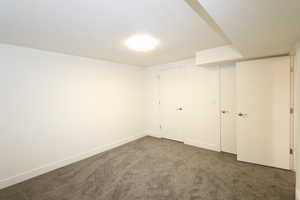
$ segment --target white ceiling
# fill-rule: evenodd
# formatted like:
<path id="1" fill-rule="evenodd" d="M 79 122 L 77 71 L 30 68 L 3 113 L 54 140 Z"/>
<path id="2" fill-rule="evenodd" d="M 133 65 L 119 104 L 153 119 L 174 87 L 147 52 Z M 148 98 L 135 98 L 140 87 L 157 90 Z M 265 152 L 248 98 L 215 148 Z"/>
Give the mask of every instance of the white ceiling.
<path id="1" fill-rule="evenodd" d="M 229 40 L 242 52 L 244 56 L 249 58 L 283 54 L 288 53 L 296 41 L 300 39 L 300 0 L 221 0 L 198 0 L 213 19 L 221 28 Z"/>
<path id="2" fill-rule="evenodd" d="M 147 66 L 165 63 L 183 59 L 193 57 L 196 51 L 212 48 L 226 44 L 226 42 L 219 36 L 182 0 L 134 0 L 124 1 L 102 0 L 27 0 L 23 1 L 17 0 L 0 0 L 0 42 L 59 52 L 68 54 L 107 60 L 123 63 L 143 66 Z M 156 50 L 150 52 L 138 53 L 127 49 L 122 42 L 134 33 L 145 33 L 150 34 L 160 40 L 160 44 Z"/>

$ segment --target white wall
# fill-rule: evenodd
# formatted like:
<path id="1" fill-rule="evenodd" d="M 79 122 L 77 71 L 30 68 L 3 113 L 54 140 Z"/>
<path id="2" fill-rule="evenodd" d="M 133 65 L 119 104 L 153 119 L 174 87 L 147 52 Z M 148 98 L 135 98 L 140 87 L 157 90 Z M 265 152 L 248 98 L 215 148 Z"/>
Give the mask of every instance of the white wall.
<path id="1" fill-rule="evenodd" d="M 144 101 L 143 90 L 144 70 L 137 67 L 73 56 L 7 45 L 0 45 L 0 132 L 1 136 L 0 141 L 0 188 L 15 183 L 86 157 L 131 140 L 142 134 L 144 130 L 144 122 L 143 111 Z"/>
<path id="2" fill-rule="evenodd" d="M 296 171 L 296 184 L 297 200 L 300 200 L 300 41 L 296 46 L 296 54 L 294 58 L 294 68 L 295 66 L 294 72 L 295 76 L 294 83 L 294 107 L 295 111 L 294 118 L 294 125 L 295 141 L 296 153 L 295 151 Z"/>
<path id="3" fill-rule="evenodd" d="M 147 121 L 146 125 L 148 132 L 154 136 L 163 137 L 162 133 L 158 127 L 161 122 L 160 110 L 158 105 L 159 95 L 159 86 L 157 78 L 161 71 L 171 68 L 184 68 L 185 74 L 183 74 L 185 81 L 185 92 L 178 91 L 178 95 L 184 95 L 185 102 L 184 103 L 183 120 L 177 123 L 182 123 L 182 134 L 184 134 L 182 137 L 185 143 L 218 151 L 220 150 L 220 128 L 219 105 L 219 70 L 218 66 L 196 66 L 194 58 L 164 65 L 155 66 L 147 69 L 147 76 L 146 87 L 148 91 L 147 98 L 148 96 L 146 114 Z"/>

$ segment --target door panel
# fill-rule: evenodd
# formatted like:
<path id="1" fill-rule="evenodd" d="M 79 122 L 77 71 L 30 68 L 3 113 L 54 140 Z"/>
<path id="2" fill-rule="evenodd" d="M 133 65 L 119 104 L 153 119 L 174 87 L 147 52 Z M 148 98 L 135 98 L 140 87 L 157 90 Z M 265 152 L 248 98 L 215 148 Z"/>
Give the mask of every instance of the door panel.
<path id="1" fill-rule="evenodd" d="M 197 66 L 188 68 L 187 77 L 185 108 L 184 112 L 185 120 L 185 124 L 184 128 L 185 132 L 185 143 L 203 148 L 220 151 L 220 123 L 219 100 L 219 67 L 217 66 L 202 67 Z"/>
<path id="2" fill-rule="evenodd" d="M 160 72 L 160 81 L 159 85 L 160 91 L 159 90 L 160 102 L 160 108 L 162 131 L 162 137 L 174 140 L 183 141 L 182 131 L 182 127 L 183 119 L 182 114 L 184 107 L 183 108 L 184 86 L 184 70 L 179 68 L 174 68 L 166 70 Z"/>
<path id="3" fill-rule="evenodd" d="M 237 88 L 237 112 L 241 113 L 237 120 L 236 126 L 237 134 L 237 155 L 238 160 L 286 169 L 290 168 L 289 162 L 290 134 L 290 61 L 289 57 L 271 58 L 237 63 L 237 72 L 236 70 L 237 80 L 236 84 Z"/>
<path id="4" fill-rule="evenodd" d="M 236 154 L 236 129 L 235 125 L 236 115 L 236 81 L 235 83 L 236 77 L 236 67 L 234 63 L 230 65 L 224 65 L 220 67 L 220 79 L 221 97 L 220 95 L 221 101 L 221 151 Z"/>

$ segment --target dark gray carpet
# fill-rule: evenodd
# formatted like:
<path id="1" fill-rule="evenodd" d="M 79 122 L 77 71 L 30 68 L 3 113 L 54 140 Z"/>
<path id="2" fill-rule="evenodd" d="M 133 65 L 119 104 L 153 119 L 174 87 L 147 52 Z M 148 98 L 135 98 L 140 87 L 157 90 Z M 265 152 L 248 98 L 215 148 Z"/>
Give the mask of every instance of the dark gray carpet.
<path id="1" fill-rule="evenodd" d="M 0 200 L 123 200 L 294 200 L 294 194 L 295 176 L 293 172 L 250 164 L 238 162 L 235 156 L 229 154 L 214 152 L 197 148 L 173 141 L 148 137 L 143 138 L 98 155 L 16 185 L 0 191 Z"/>

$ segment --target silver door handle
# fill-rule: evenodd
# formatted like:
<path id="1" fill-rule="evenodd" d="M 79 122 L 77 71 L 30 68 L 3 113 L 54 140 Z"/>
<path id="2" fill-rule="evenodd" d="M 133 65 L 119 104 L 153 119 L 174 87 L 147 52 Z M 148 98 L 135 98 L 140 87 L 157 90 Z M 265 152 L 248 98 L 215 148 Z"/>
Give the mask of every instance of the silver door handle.
<path id="1" fill-rule="evenodd" d="M 176 109 L 179 111 L 182 111 L 184 109 L 180 107 L 181 108 Z"/>
<path id="2" fill-rule="evenodd" d="M 247 114 L 243 113 L 242 114 L 241 112 L 236 114 L 240 117 L 247 117 Z"/>
<path id="3" fill-rule="evenodd" d="M 220 112 L 224 114 L 229 113 L 229 111 L 223 110 Z"/>

